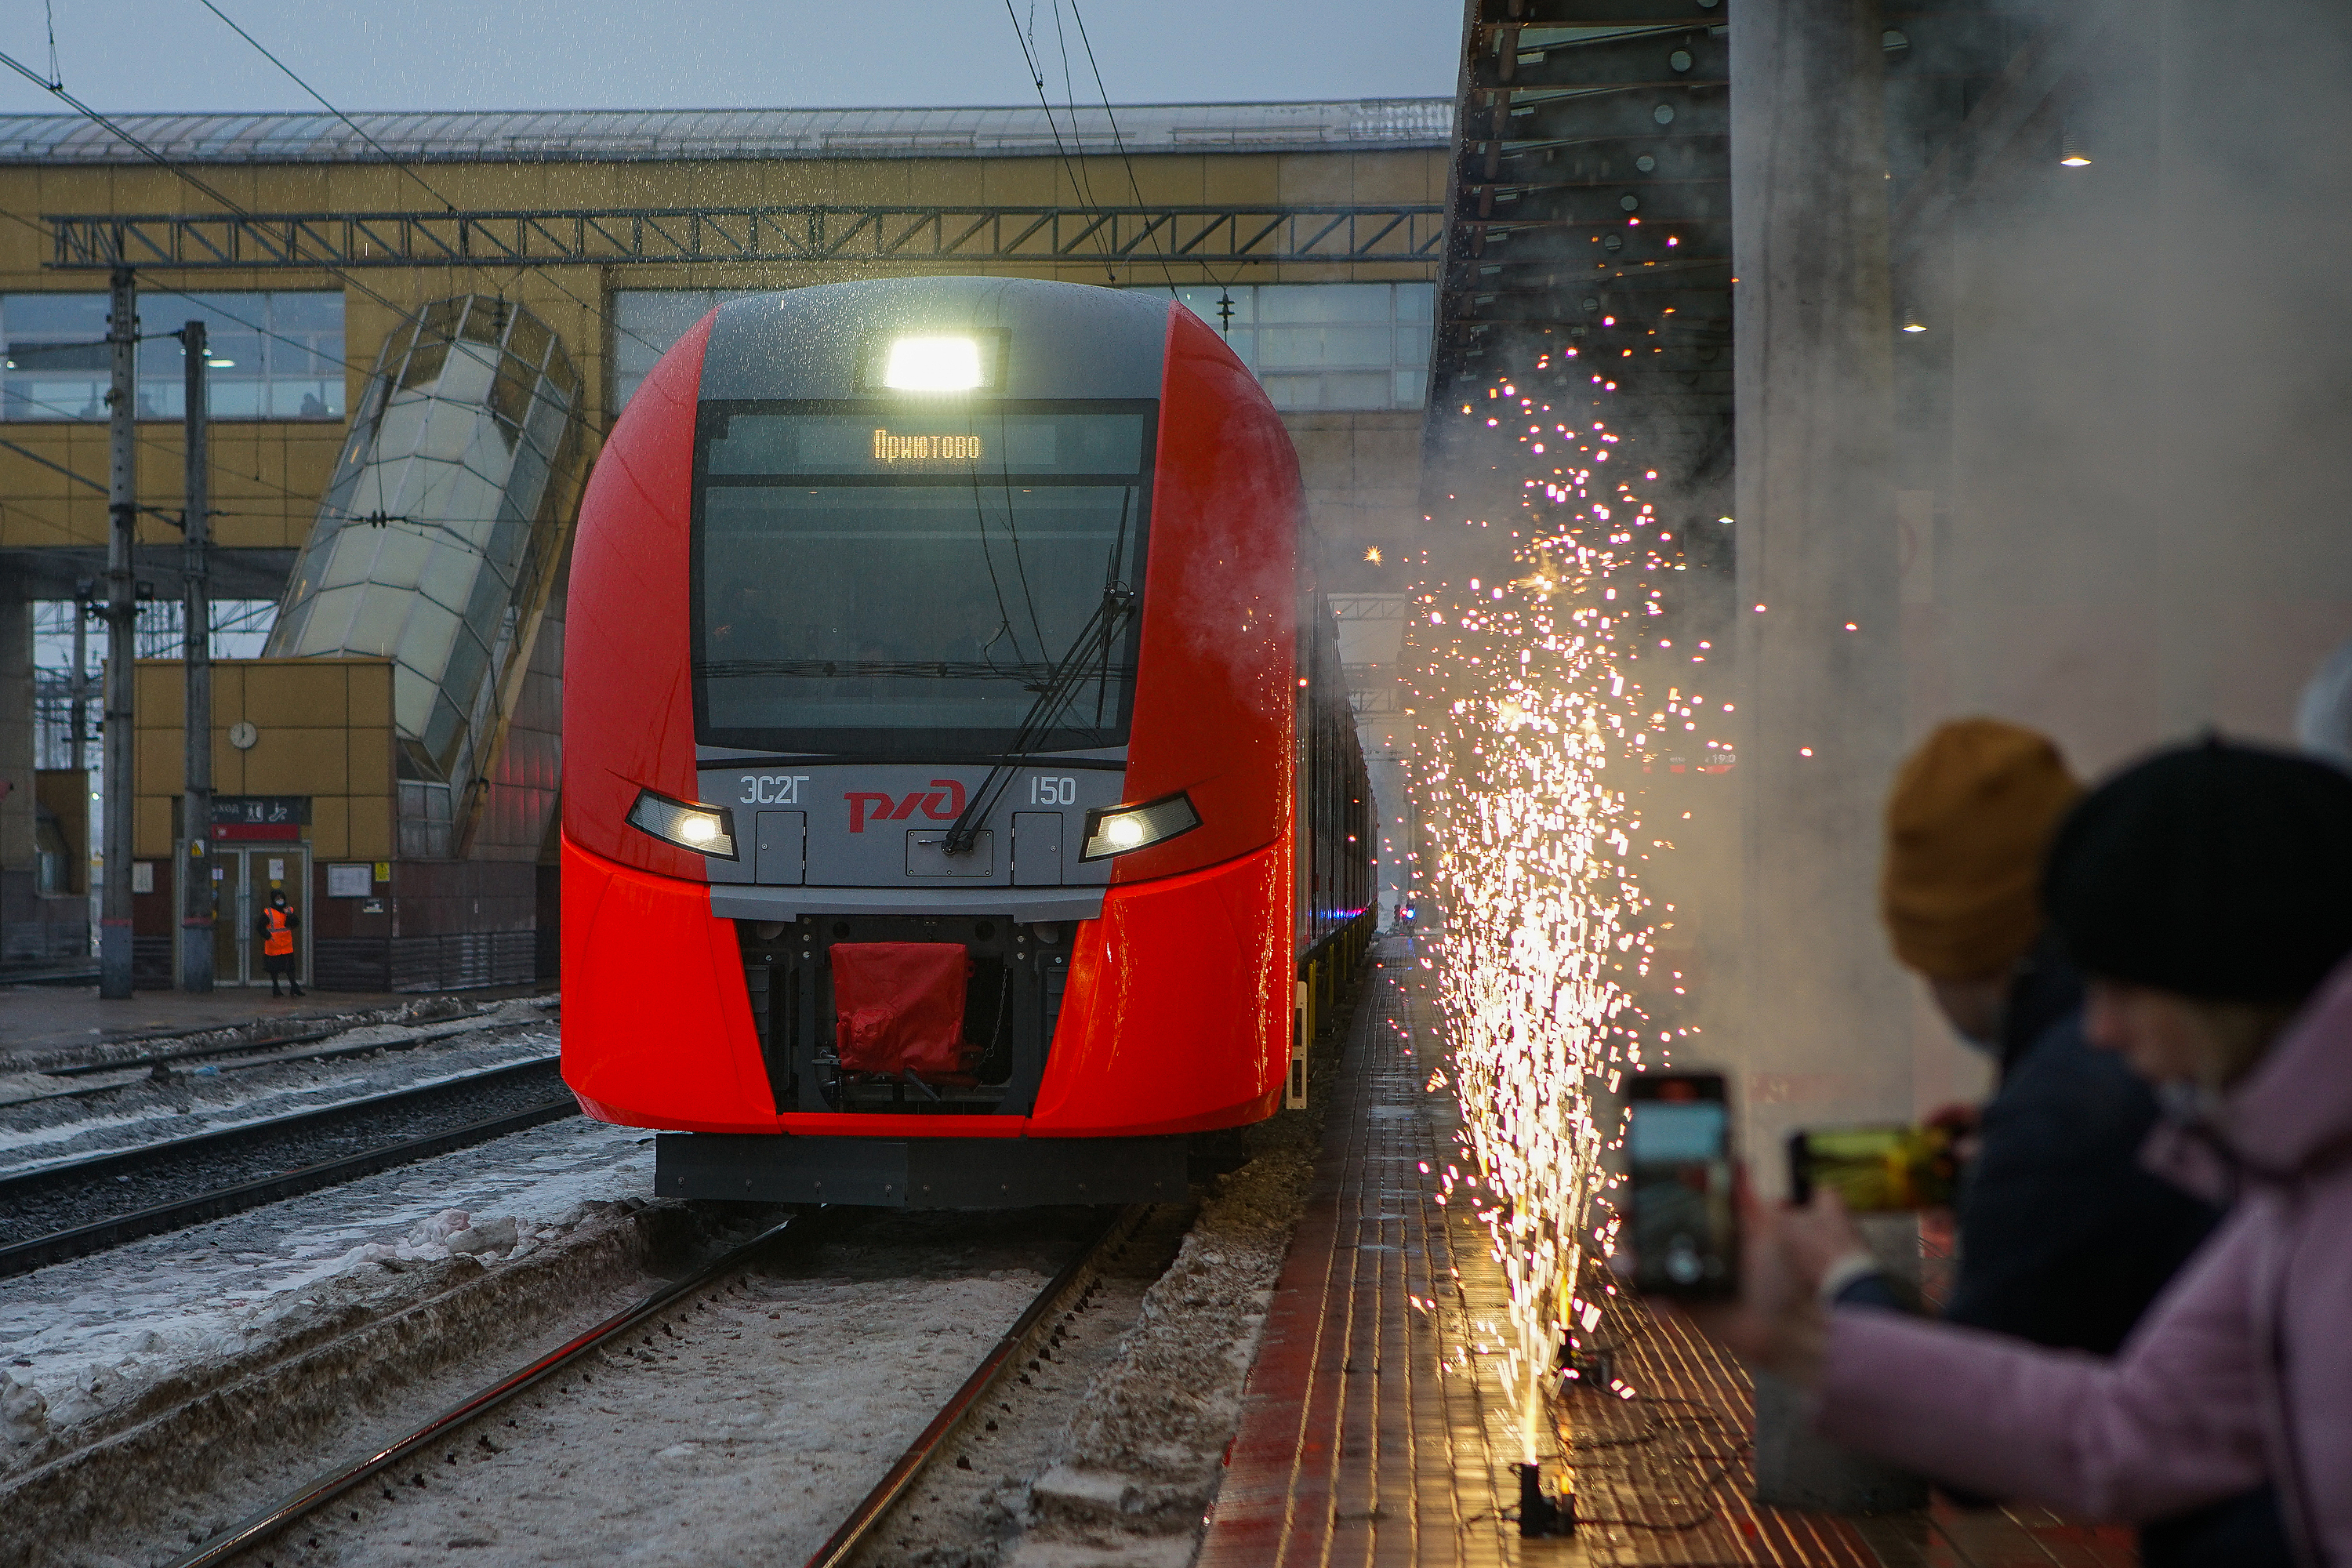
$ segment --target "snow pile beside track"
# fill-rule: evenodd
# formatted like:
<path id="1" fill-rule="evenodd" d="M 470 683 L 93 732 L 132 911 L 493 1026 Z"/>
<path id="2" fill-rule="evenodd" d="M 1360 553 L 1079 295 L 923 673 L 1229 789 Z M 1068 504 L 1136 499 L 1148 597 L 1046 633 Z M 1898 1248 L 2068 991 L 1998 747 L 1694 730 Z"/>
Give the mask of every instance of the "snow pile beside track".
<path id="1" fill-rule="evenodd" d="M 406 1268 L 399 1279 L 359 1273 L 340 1278 L 230 1358 L 188 1367 L 111 1407 L 0 1476 L 0 1568 L 154 1561 L 159 1542 L 199 1540 L 320 1468 L 323 1456 L 375 1443 L 383 1432 L 415 1424 L 479 1383 L 488 1362 L 499 1370 L 586 1326 L 646 1289 L 648 1275 L 709 1243 L 693 1216 L 677 1206 L 599 1204 L 562 1241 L 516 1263 L 491 1266 L 466 1254 Z"/>
<path id="2" fill-rule="evenodd" d="M 1189 1563 L 1223 1479 L 1227 1448 L 1239 1428 L 1244 1390 L 1259 1346 L 1279 1273 L 1311 1186 L 1331 1081 L 1354 1007 L 1334 1009 L 1331 1030 L 1317 1039 L 1310 1060 L 1310 1104 L 1304 1113 L 1283 1113 L 1247 1130 L 1248 1163 L 1219 1179 L 1168 1269 L 1150 1286 L 1115 1359 L 1090 1384 L 1055 1463 L 1028 1485 L 1027 1529 L 1004 1554 L 994 1546 L 974 1553 L 947 1543 L 903 1560 L 926 1568 L 1007 1561 L 1016 1568 L 1082 1568 L 1114 1560 L 1141 1568 Z"/>
<path id="3" fill-rule="evenodd" d="M 1221 1483 L 1223 1452 L 1240 1423 L 1243 1387 L 1255 1356 L 1291 1234 L 1301 1213 L 1314 1166 L 1304 1149 L 1269 1148 L 1227 1178 L 1202 1210 L 1170 1268 L 1150 1289 L 1116 1363 L 1089 1389 L 1063 1460 L 1033 1484 L 1030 1499 L 1036 1523 L 1022 1552 L 1057 1538 L 1099 1544 L 1106 1526 L 1116 1536 L 1196 1531 Z"/>
<path id="4" fill-rule="evenodd" d="M 0 1393 L 0 1476 L 86 1443 L 152 1408 L 166 1393 L 206 1384 L 226 1369 L 266 1360 L 320 1330 L 390 1311 L 441 1288 L 457 1274 L 515 1266 L 590 1226 L 641 1206 L 653 1184 L 650 1134 L 573 1119 L 212 1223 L 0 1281 L 0 1369 L 11 1381 Z"/>

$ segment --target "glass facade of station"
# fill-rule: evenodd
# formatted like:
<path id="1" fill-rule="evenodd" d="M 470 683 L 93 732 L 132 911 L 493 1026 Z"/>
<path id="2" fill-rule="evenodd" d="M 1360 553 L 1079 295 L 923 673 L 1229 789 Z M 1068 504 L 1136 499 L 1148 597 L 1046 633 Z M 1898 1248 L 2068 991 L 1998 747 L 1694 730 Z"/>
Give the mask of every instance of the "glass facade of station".
<path id="1" fill-rule="evenodd" d="M 402 749 L 403 853 L 449 854 L 452 828 L 462 837 L 470 785 L 479 780 L 509 695 L 500 695 L 531 649 L 566 531 L 582 382 L 565 348 L 537 316 L 509 301 L 475 294 L 430 304 L 386 340 L 312 532 L 290 579 L 267 652 L 271 658 L 367 654 L 394 659 L 394 717 Z"/>
<path id="2" fill-rule="evenodd" d="M 1415 410 L 1423 403 L 1430 342 L 1433 285 L 1425 282 L 1243 284 L 1175 289 L 1174 296 L 1223 334 L 1245 364 L 1258 376 L 1276 407 L 1286 412 Z M 656 360 L 705 313 L 736 293 L 715 290 L 624 290 L 614 292 L 614 411 L 625 405 Z"/>
<path id="3" fill-rule="evenodd" d="M 137 346 L 138 417 L 177 420 L 184 415 L 184 356 L 181 344 L 171 336 L 191 319 L 206 322 L 210 416 L 215 420 L 341 420 L 345 414 L 344 300 L 340 291 L 188 293 L 142 287 L 136 305 L 145 340 Z M 0 420 L 104 422 L 112 350 L 106 344 L 108 294 L 61 291 L 0 294 Z"/>
<path id="4" fill-rule="evenodd" d="M 1416 410 L 1423 405 L 1430 347 L 1433 286 L 1425 282 L 1254 284 L 1178 288 L 1171 292 L 1189 309 L 1220 331 L 1283 412 Z"/>

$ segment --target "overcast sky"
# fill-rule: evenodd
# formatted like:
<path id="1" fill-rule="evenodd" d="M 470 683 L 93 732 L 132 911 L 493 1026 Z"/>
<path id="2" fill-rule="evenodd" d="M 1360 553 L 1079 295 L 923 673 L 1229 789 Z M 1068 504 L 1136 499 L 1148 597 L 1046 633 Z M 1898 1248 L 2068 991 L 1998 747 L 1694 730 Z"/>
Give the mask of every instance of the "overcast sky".
<path id="1" fill-rule="evenodd" d="M 216 0 L 215 4 L 342 110 L 1034 104 L 1036 99 L 1004 0 L 898 0 L 898 4 L 732 0 L 660 5 L 634 0 Z M 1452 95 L 1463 6 L 1455 0 L 1091 0 L 1082 14 L 1113 103 Z M 311 110 L 302 91 L 194 0 L 9 0 L 0 5 L 0 49 L 44 76 L 49 68 L 48 15 L 54 13 L 58 62 L 66 88 L 94 107 L 116 111 Z M 1053 100 L 1097 97 L 1069 5 L 1058 0 L 1072 84 L 1066 89 L 1055 0 L 1013 1 L 1022 31 L 1033 28 Z M 66 106 L 11 72 L 0 72 L 0 112 L 61 111 Z"/>

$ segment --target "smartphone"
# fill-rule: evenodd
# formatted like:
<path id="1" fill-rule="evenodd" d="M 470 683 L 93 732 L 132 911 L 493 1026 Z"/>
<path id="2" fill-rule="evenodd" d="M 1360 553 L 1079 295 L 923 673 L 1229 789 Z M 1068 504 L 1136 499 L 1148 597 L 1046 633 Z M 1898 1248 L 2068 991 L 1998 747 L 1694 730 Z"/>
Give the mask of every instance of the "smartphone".
<path id="1" fill-rule="evenodd" d="M 1795 1202 L 1808 1202 L 1816 1188 L 1826 1186 L 1837 1192 L 1850 1212 L 1888 1212 L 1947 1206 L 1952 1203 L 1959 1167 L 1950 1131 L 1943 1127 L 1885 1125 L 1798 1131 L 1789 1135 L 1790 1191 Z"/>
<path id="2" fill-rule="evenodd" d="M 1687 1300 L 1724 1299 L 1736 1295 L 1738 1282 L 1738 1239 L 1728 1107 L 1724 1079 L 1713 1073 L 1645 1073 L 1626 1080 L 1629 1102 L 1627 1136 L 1629 1226 L 1620 1237 L 1630 1237 L 1633 1283 L 1644 1294 Z"/>

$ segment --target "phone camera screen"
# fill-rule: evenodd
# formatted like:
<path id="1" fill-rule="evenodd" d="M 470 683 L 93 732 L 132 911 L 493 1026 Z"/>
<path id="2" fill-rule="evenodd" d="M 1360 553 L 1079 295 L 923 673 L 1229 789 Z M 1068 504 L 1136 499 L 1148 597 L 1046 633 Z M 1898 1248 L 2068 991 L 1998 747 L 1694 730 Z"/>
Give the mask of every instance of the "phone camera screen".
<path id="1" fill-rule="evenodd" d="M 1637 1100 L 1631 1104 L 1627 1146 L 1637 1288 L 1667 1296 L 1702 1296 L 1728 1293 L 1734 1283 L 1732 1244 L 1734 1215 L 1727 1106 L 1719 1100 Z"/>

